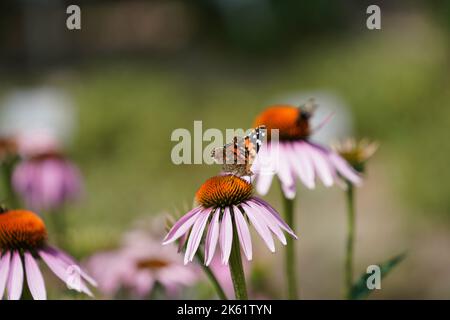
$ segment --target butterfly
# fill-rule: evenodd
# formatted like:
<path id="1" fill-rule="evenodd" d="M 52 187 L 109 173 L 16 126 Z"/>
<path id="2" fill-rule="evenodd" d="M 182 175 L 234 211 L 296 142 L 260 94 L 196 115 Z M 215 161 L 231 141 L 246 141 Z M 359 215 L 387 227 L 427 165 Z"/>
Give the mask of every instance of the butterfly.
<path id="1" fill-rule="evenodd" d="M 230 173 L 237 176 L 252 176 L 253 174 L 251 167 L 267 135 L 267 131 L 265 126 L 259 126 L 251 131 L 247 136 L 241 137 L 234 137 L 232 142 L 220 147 L 214 149 L 211 155 L 215 162 L 222 165 L 224 173 Z"/>

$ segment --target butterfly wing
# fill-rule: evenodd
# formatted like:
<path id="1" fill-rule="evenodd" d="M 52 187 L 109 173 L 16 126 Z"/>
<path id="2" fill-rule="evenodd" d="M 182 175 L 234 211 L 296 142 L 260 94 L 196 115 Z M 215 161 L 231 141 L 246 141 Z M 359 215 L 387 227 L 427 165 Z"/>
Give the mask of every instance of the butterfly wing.
<path id="1" fill-rule="evenodd" d="M 234 174 L 239 176 L 252 174 L 250 168 L 253 163 L 260 148 L 266 138 L 266 130 L 265 126 L 260 126 L 250 132 L 250 134 L 244 137 L 234 137 L 233 142 L 226 144 L 225 146 L 214 149 L 212 155 L 216 163 L 223 165 L 223 171 Z"/>

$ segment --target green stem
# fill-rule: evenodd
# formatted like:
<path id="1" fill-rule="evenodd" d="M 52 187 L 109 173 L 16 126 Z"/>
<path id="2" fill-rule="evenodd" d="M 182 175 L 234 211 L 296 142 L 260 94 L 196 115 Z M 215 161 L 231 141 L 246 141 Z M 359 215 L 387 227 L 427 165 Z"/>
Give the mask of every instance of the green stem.
<path id="1" fill-rule="evenodd" d="M 353 185 L 349 182 L 347 182 L 347 237 L 346 248 L 345 271 L 345 296 L 347 299 L 351 299 L 351 292 L 353 284 L 353 258 L 354 244 L 355 222 L 354 194 Z"/>
<path id="2" fill-rule="evenodd" d="M 297 272 L 296 261 L 296 252 L 295 241 L 290 237 L 287 238 L 286 254 L 285 259 L 286 277 L 288 293 L 288 298 L 291 300 L 298 300 L 298 284 L 296 270 Z M 284 210 L 286 223 L 295 231 L 294 210 L 294 199 L 289 199 L 283 196 L 284 202 Z"/>
<path id="3" fill-rule="evenodd" d="M 196 254 L 196 256 L 203 270 L 208 278 L 215 289 L 217 294 L 221 300 L 228 300 L 228 299 L 224 291 L 216 277 L 212 271 L 209 267 L 204 265 L 204 256 L 203 254 L 199 249 Z"/>
<path id="4" fill-rule="evenodd" d="M 229 262 L 229 267 L 234 288 L 236 300 L 248 300 L 247 288 L 246 287 L 245 276 L 242 263 L 239 241 L 236 227 L 233 222 L 233 239 L 231 252 Z"/>

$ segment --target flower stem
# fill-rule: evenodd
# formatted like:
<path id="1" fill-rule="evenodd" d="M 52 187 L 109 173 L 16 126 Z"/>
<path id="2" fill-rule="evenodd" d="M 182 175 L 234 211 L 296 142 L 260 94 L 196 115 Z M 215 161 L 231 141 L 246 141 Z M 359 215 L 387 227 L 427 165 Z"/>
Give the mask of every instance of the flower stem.
<path id="1" fill-rule="evenodd" d="M 236 227 L 233 222 L 233 239 L 231 252 L 229 262 L 229 267 L 234 288 L 236 300 L 248 300 L 247 288 L 246 287 L 245 276 L 243 268 L 240 249 L 238 236 Z"/>
<path id="2" fill-rule="evenodd" d="M 291 300 L 298 300 L 298 296 L 297 277 L 296 273 L 297 269 L 296 264 L 296 258 L 295 241 L 290 237 L 287 238 L 286 254 L 285 259 L 286 277 L 288 293 L 288 298 Z M 288 199 L 283 195 L 284 202 L 284 206 L 285 218 L 287 224 L 295 231 L 294 212 L 294 199 Z"/>
<path id="3" fill-rule="evenodd" d="M 198 261 L 206 275 L 215 289 L 217 294 L 221 300 L 228 300 L 228 299 L 222 287 L 216 277 L 212 271 L 209 267 L 204 265 L 204 258 L 203 254 L 199 249 L 196 254 Z"/>
<path id="4" fill-rule="evenodd" d="M 354 193 L 353 185 L 349 182 L 347 182 L 347 237 L 346 248 L 345 271 L 345 296 L 347 299 L 351 299 L 351 293 L 353 282 L 353 259 L 354 243 L 355 221 Z"/>

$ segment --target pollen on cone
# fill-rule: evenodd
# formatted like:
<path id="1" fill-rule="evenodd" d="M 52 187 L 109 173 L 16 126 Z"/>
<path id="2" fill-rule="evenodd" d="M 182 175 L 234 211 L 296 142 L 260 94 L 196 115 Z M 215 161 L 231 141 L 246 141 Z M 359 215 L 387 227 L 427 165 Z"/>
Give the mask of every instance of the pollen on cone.
<path id="1" fill-rule="evenodd" d="M 253 189 L 252 184 L 234 175 L 226 175 L 220 176 L 213 177 L 205 181 L 205 182 L 199 189 L 196 194 L 196 201 L 205 207 L 222 207 L 232 205 L 236 205 L 248 199 L 252 196 Z"/>
<path id="2" fill-rule="evenodd" d="M 12 211 L 7 211 L 0 214 L 0 248 L 5 249 L 30 249 L 39 247 L 43 245 L 47 238 L 47 233 L 45 225 L 41 218 L 33 212 L 25 210 L 10 210 Z"/>

